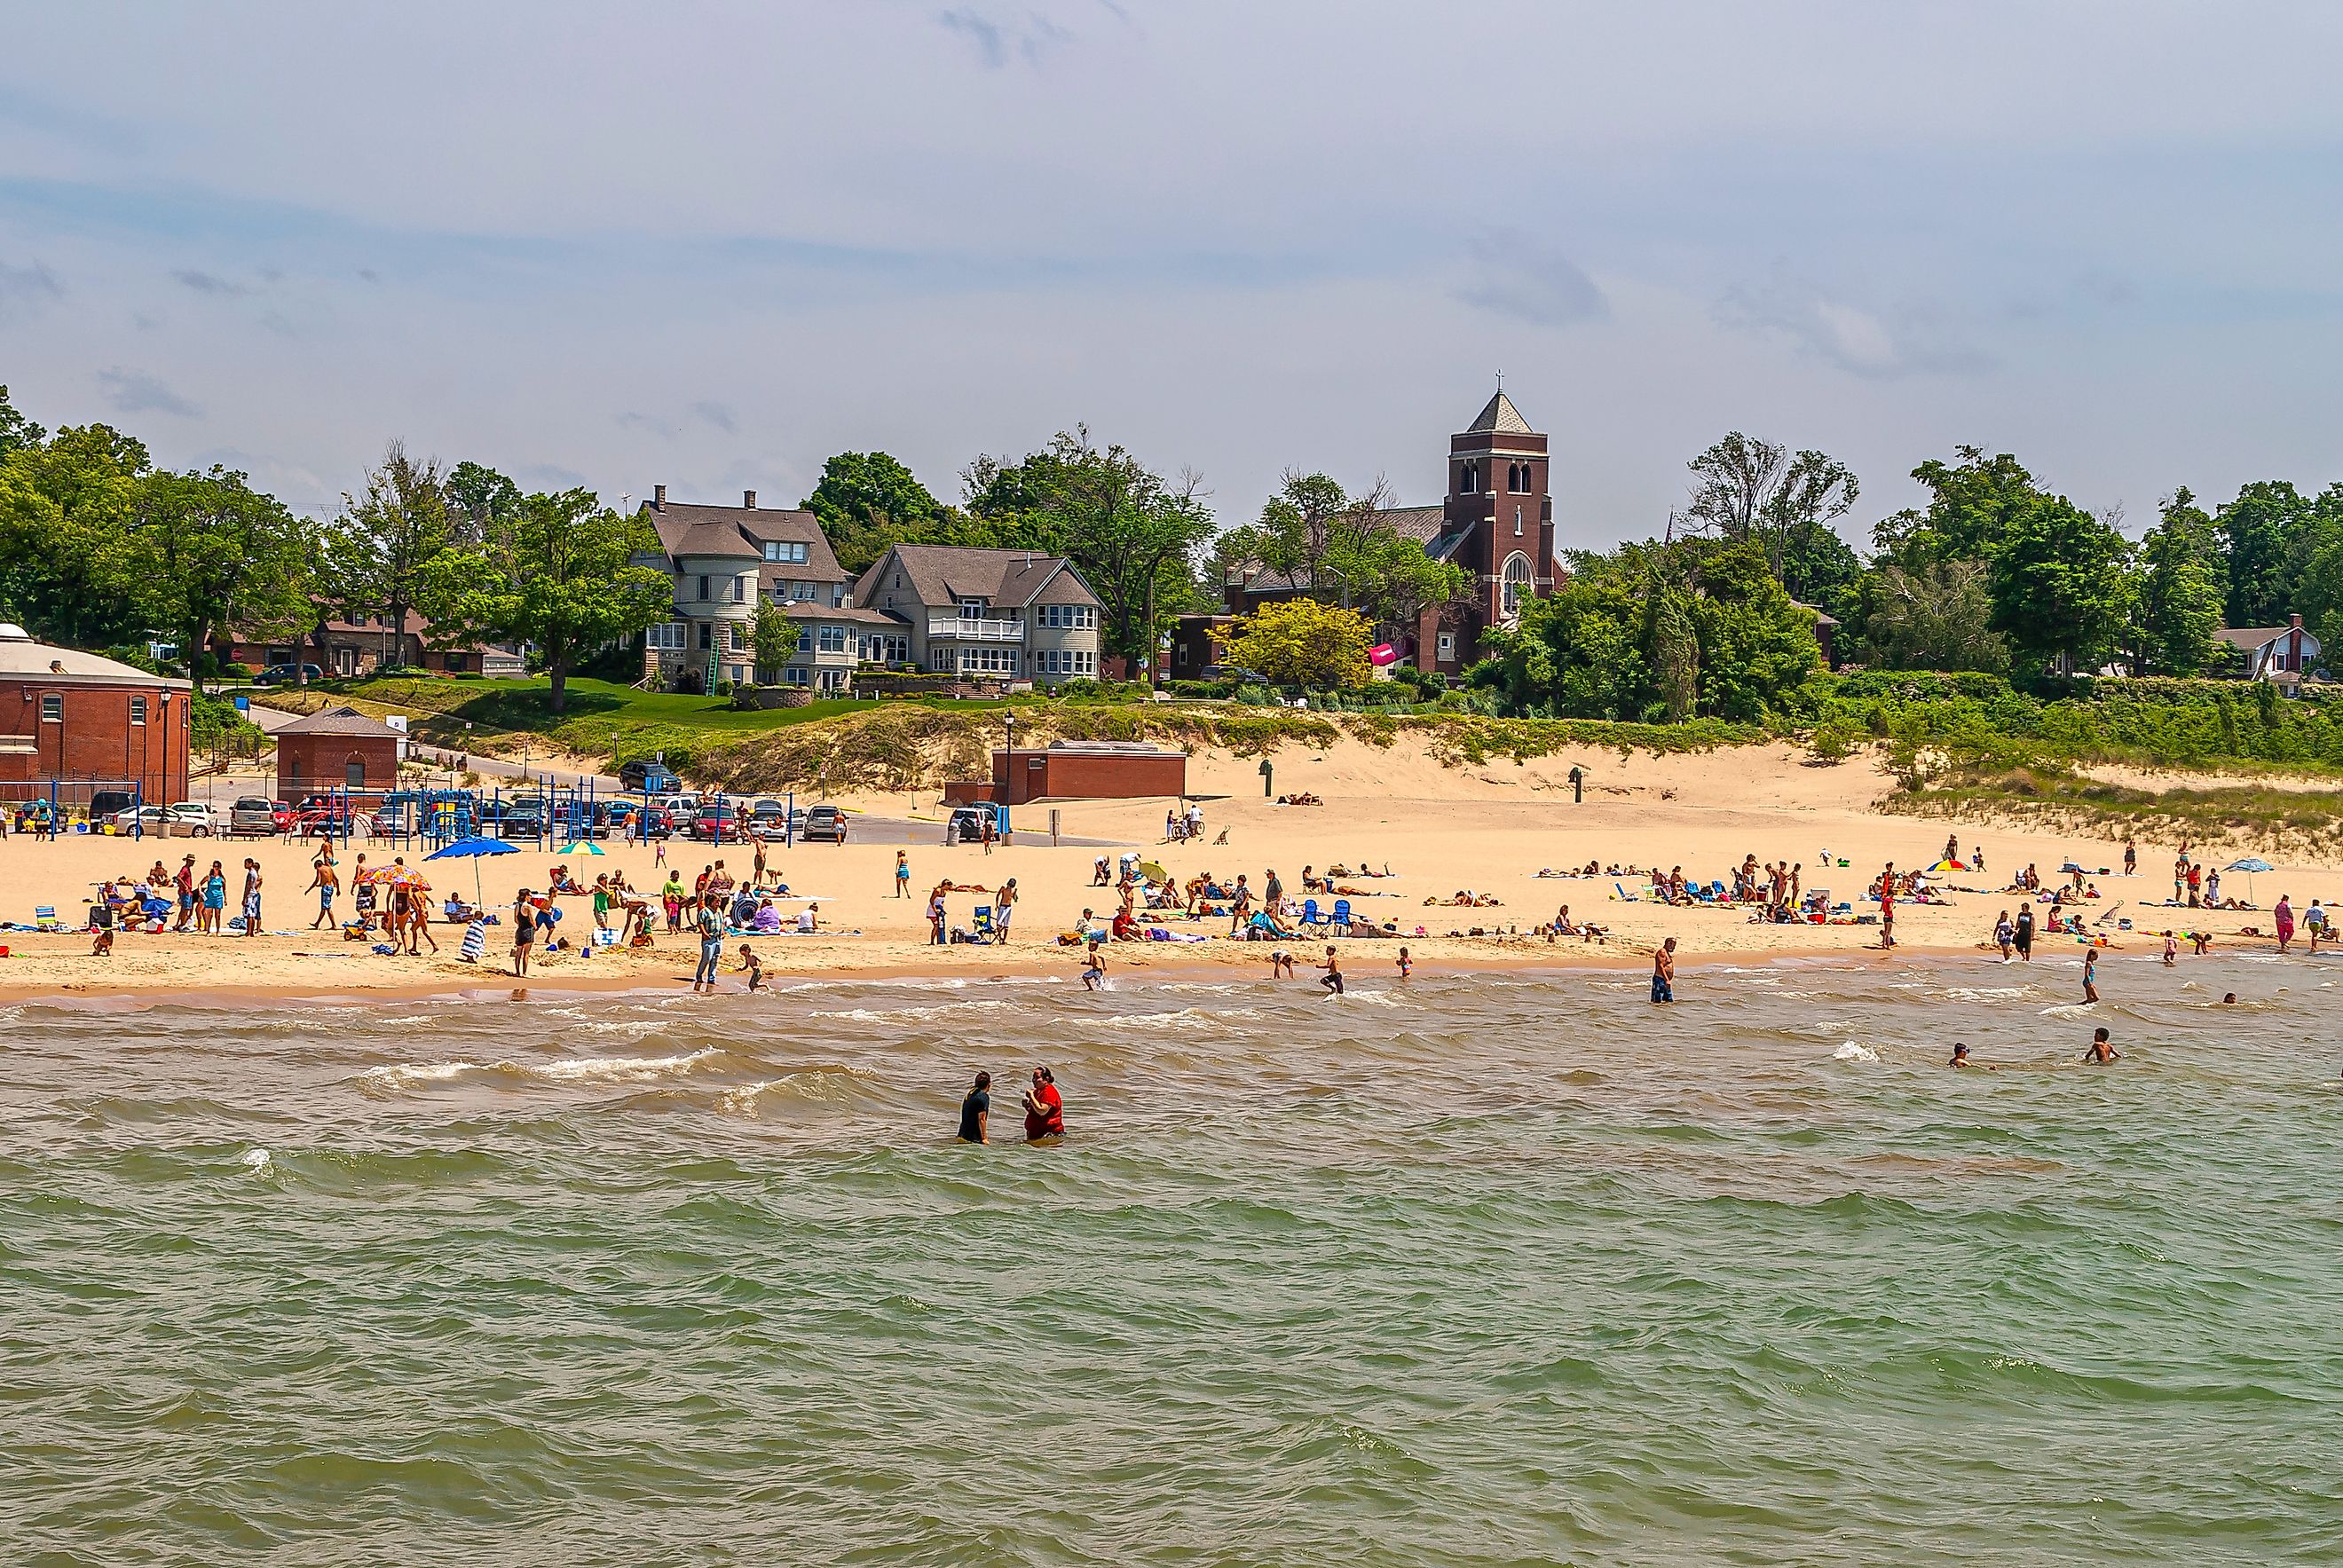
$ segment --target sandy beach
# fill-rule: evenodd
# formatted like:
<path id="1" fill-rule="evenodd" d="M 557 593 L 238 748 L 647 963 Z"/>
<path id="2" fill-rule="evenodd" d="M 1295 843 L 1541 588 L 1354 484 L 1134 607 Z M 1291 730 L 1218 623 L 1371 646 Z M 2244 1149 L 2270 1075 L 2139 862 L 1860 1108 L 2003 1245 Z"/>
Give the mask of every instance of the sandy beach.
<path id="1" fill-rule="evenodd" d="M 1114 850 L 1049 842 L 1050 805 L 1020 808 L 1012 844 L 943 846 L 940 805 L 932 793 L 846 798 L 855 809 L 936 820 L 936 842 L 910 847 L 911 897 L 896 898 L 895 846 L 850 842 L 769 849 L 771 873 L 819 904 L 820 932 L 749 938 L 772 976 L 1075 973 L 1075 953 L 1052 942 L 1089 908 L 1108 918 L 1119 900 L 1092 882 L 1096 857 L 1137 847 L 1183 879 L 1201 869 L 1260 884 L 1272 869 L 1298 898 L 1305 868 L 1391 869 L 1391 879 L 1348 879 L 1355 917 L 1395 925 L 1420 969 L 1444 971 L 1516 966 L 1645 966 L 1652 945 L 1675 935 L 1682 966 L 1778 958 L 1882 959 L 1877 926 L 1759 925 L 1741 908 L 1680 908 L 1617 899 L 1614 882 L 1638 891 L 1634 878 L 1544 878 L 1541 868 L 1681 866 L 1693 879 L 1725 878 L 1745 855 L 1799 864 L 1805 885 L 1853 902 L 1884 863 L 1926 867 L 1943 851 L 1946 825 L 1874 810 L 1889 781 L 1865 761 L 1816 768 L 1785 746 L 1667 757 L 1607 755 L 1445 767 L 1428 757 L 1346 741 L 1322 750 L 1285 749 L 1274 758 L 1278 790 L 1319 796 L 1322 806 L 1282 807 L 1262 798 L 1257 759 L 1202 753 L 1192 761 L 1191 789 L 1205 800 L 1202 840 L 1166 846 L 1162 799 L 1056 804 L 1063 836 L 1113 843 Z M 95 881 L 196 855 L 198 875 L 220 858 L 235 892 L 244 856 L 258 859 L 266 879 L 263 936 L 124 935 L 99 959 L 85 934 L 1 933 L 0 992 L 14 996 L 244 992 L 410 995 L 510 987 L 504 927 L 478 965 L 457 958 L 461 929 L 435 923 L 440 952 L 382 956 L 311 923 L 310 845 L 278 840 L 148 839 L 80 835 L 48 843 L 17 835 L 0 844 L 0 918 L 28 924 L 39 904 L 77 921 Z M 1962 826 L 1963 855 L 1982 845 L 1989 874 L 1947 874 L 1947 905 L 1898 907 L 1902 951 L 1977 952 L 2004 908 L 2008 874 L 2031 861 L 2049 882 L 2064 859 L 2121 871 L 2121 842 Z M 2167 910 L 2174 844 L 2140 844 L 2138 876 L 2090 879 L 2137 928 L 2114 936 L 2117 949 L 2153 943 L 2166 926 L 2202 925 L 2229 951 L 2255 944 L 2280 892 L 2300 907 L 2343 894 L 2343 867 L 2295 863 L 2253 879 L 2260 912 Z M 662 936 L 653 950 L 544 954 L 533 967 L 533 989 L 595 990 L 684 983 L 697 950 L 686 938 Z M 929 946 L 924 898 L 938 880 L 992 890 L 1016 877 L 1021 899 L 1008 945 Z M 1173 920 L 1167 929 L 1212 935 L 1212 942 L 1114 944 L 1109 974 L 1266 968 L 1263 946 L 1226 940 L 1226 920 Z M 529 849 L 478 863 L 488 906 L 508 905 L 516 887 L 544 888 L 558 857 Z M 656 890 L 665 876 L 650 846 L 617 844 L 567 862 L 580 880 L 620 869 L 637 889 Z M 666 853 L 687 882 L 716 859 L 745 877 L 755 849 L 675 840 Z M 1610 932 L 1599 943 L 1529 935 L 1564 907 Z M 1342 945 L 1346 968 L 1364 975 L 1391 968 L 1398 942 L 1354 940 Z M 346 882 L 363 852 L 370 866 L 408 850 L 360 839 L 337 849 Z M 427 868 L 436 889 L 471 894 L 474 865 L 443 861 Z M 590 900 L 566 898 L 562 934 L 577 939 L 591 926 Z M 1495 907 L 1426 906 L 1462 890 L 1501 900 Z M 949 898 L 954 925 L 990 897 L 963 890 Z M 1587 770 L 1584 801 L 1574 804 L 1566 775 L 1574 759 Z M 1289 943 L 1309 961 L 1321 938 Z"/>

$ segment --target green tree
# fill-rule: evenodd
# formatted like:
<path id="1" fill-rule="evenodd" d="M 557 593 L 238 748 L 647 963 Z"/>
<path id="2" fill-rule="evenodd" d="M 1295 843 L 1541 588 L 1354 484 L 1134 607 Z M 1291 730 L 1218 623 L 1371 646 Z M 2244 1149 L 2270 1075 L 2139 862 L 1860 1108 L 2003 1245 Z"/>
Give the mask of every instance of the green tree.
<path id="1" fill-rule="evenodd" d="M 35 636 L 76 647 L 106 647 L 129 643 L 152 629 L 146 593 L 129 540 L 129 520 L 150 461 L 144 444 L 105 425 L 62 428 L 46 441 L 15 447 L 0 459 L 0 598 L 9 614 Z"/>
<path id="2" fill-rule="evenodd" d="M 1733 431 L 1688 464 L 1695 482 L 1682 519 L 1694 529 L 1711 532 L 1726 542 L 1756 545 L 1774 576 L 1787 581 L 1787 556 L 1794 537 L 1813 543 L 1812 529 L 1824 528 L 1848 511 L 1861 493 L 1852 470 L 1820 451 L 1804 449 L 1792 457 L 1785 447 Z"/>
<path id="3" fill-rule="evenodd" d="M 1362 614 L 1307 598 L 1270 603 L 1234 622 L 1225 632 L 1215 632 L 1222 662 L 1256 672 L 1274 683 L 1316 689 L 1356 689 L 1367 685 L 1373 676 L 1368 654 L 1373 626 Z"/>
<path id="4" fill-rule="evenodd" d="M 306 528 L 274 497 L 251 489 L 244 474 L 216 466 L 206 472 L 154 473 L 141 480 L 132 515 L 131 554 L 143 584 L 152 624 L 174 634 L 187 658 L 206 647 L 215 629 L 248 627 L 270 636 L 291 635 L 308 625 Z"/>
<path id="5" fill-rule="evenodd" d="M 1813 613 L 1792 601 L 1758 540 L 1692 553 L 1692 592 L 1683 604 L 1696 641 L 1698 712 L 1744 724 L 1762 721 L 1823 662 Z M 1669 696 L 1666 662 L 1661 661 L 1664 697 Z"/>
<path id="6" fill-rule="evenodd" d="M 1329 475 L 1287 470 L 1278 493 L 1266 503 L 1257 522 L 1220 536 L 1212 558 L 1217 575 L 1254 563 L 1292 578 L 1311 597 L 1365 611 L 1378 623 L 1412 628 L 1422 608 L 1453 599 L 1464 591 L 1470 578 L 1461 567 L 1431 558 L 1420 541 L 1403 535 L 1389 518 L 1393 502 L 1387 485 L 1380 479 L 1364 493 L 1352 497 Z"/>
<path id="7" fill-rule="evenodd" d="M 2008 517 L 1990 557 L 1990 581 L 1995 608 L 1994 628 L 2006 638 L 2019 661 L 2064 673 L 2097 668 L 2111 651 L 2128 615 L 2132 598 L 2127 545 L 2115 528 L 2058 497 L 2036 496 Z"/>
<path id="8" fill-rule="evenodd" d="M 1978 447 L 1956 447 L 1957 463 L 1931 460 L 1919 464 L 1911 476 L 1932 492 L 1926 510 L 1899 512 L 1875 528 L 1875 546 L 1909 569 L 1935 560 L 1988 558 L 1996 552 L 2013 520 L 2042 495 L 2031 474 L 2008 453 L 1987 457 Z"/>
<path id="9" fill-rule="evenodd" d="M 2184 487 L 2165 502 L 2158 523 L 2141 542 L 2136 645 L 2146 672 L 2187 677 L 2203 674 L 2214 664 L 2217 648 L 2212 633 L 2220 626 L 2227 587 L 2220 543 L 2214 520 L 2196 504 L 2193 495 Z"/>
<path id="10" fill-rule="evenodd" d="M 793 658 L 798 648 L 801 628 L 781 607 L 768 599 L 759 599 L 754 614 L 751 640 L 760 681 L 766 672 L 777 672 Z"/>
<path id="11" fill-rule="evenodd" d="M 1171 618 L 1195 599 L 1195 559 L 1213 529 L 1200 482 L 1192 474 L 1169 483 L 1119 446 L 1098 449 L 1084 427 L 1058 435 L 1049 447 L 1010 466 L 980 456 L 964 476 L 970 516 L 1000 527 L 1024 547 L 1062 554 L 1071 561 L 1103 606 L 1104 638 L 1110 650 L 1151 666 Z"/>
<path id="12" fill-rule="evenodd" d="M 45 438 L 47 433 L 12 406 L 8 387 L 0 383 L 0 459 L 4 459 L 12 452 L 39 447 Z"/>
<path id="13" fill-rule="evenodd" d="M 630 638 L 669 615 L 674 586 L 663 571 L 629 564 L 635 553 L 657 550 L 655 537 L 646 520 L 602 508 L 591 491 L 578 489 L 524 497 L 513 514 L 478 546 L 447 548 L 429 559 L 419 582 L 417 602 L 433 620 L 435 637 L 444 643 L 474 640 L 535 644 L 549 678 L 551 712 L 566 711 L 566 678 L 577 665 L 608 645 Z"/>
<path id="14" fill-rule="evenodd" d="M 845 570 L 858 576 L 896 543 L 992 543 L 990 538 L 979 539 L 952 537 L 966 532 L 965 520 L 950 513 L 899 460 L 884 451 L 840 453 L 826 460 L 819 484 L 803 502 L 804 508 L 815 514 Z"/>
<path id="15" fill-rule="evenodd" d="M 522 497 L 517 484 L 502 473 L 469 460 L 457 464 L 446 477 L 444 504 L 453 542 L 474 545 L 486 538 L 494 528 L 508 523 L 517 515 Z"/>
<path id="16" fill-rule="evenodd" d="M 1842 619 L 1847 618 L 1854 593 L 1864 574 L 1863 561 L 1834 528 L 1819 521 L 1802 521 L 1793 526 L 1784 537 L 1779 578 L 1793 598 L 1804 603 L 1826 609 Z"/>
<path id="17" fill-rule="evenodd" d="M 2226 624 L 2241 628 L 2282 625 L 2299 607 L 2293 602 L 2301 578 L 2313 558 L 2329 545 L 2343 539 L 2343 485 L 2331 486 L 2319 498 L 2306 498 L 2288 481 L 2259 481 L 2247 484 L 2217 515 L 2217 527 L 2227 558 Z"/>
<path id="18" fill-rule="evenodd" d="M 2330 668 L 2343 668 L 2343 540 L 2338 540 L 2316 554 L 2296 588 L 2297 613 L 2304 615 L 2306 625 L 2321 644 L 2320 663 Z"/>
<path id="19" fill-rule="evenodd" d="M 381 463 L 367 473 L 363 495 L 345 495 L 343 511 L 332 534 L 331 577 L 334 596 L 352 610 L 385 613 L 395 628 L 404 629 L 406 614 L 417 602 L 426 571 L 456 538 L 447 507 L 452 487 L 435 461 L 412 459 L 399 441 L 389 442 Z M 496 498 L 486 495 L 478 523 L 484 536 L 494 524 Z"/>
<path id="20" fill-rule="evenodd" d="M 1574 557 L 1573 576 L 1550 597 L 1525 604 L 1516 627 L 1485 634 L 1500 685 L 1511 705 L 1523 711 L 1614 720 L 1640 719 L 1660 698 L 1648 650 L 1647 607 L 1638 580 L 1612 558 Z"/>
<path id="21" fill-rule="evenodd" d="M 1890 563 L 1865 578 L 1860 594 L 1862 630 L 1877 663 L 1889 669 L 2006 673 L 2010 664 L 2006 642 L 1991 628 L 1993 611 L 1986 564 L 1976 560 L 1930 561 L 1910 568 Z"/>

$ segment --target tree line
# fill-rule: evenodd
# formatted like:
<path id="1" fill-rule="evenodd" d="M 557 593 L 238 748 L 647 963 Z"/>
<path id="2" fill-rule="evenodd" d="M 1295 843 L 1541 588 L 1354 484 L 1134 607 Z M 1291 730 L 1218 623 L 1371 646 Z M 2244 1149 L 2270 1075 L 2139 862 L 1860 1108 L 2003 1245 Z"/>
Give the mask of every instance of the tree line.
<path id="1" fill-rule="evenodd" d="M 2343 482 L 2307 495 L 2287 481 L 2255 481 L 2210 512 L 2185 487 L 2162 503 L 2157 521 L 2134 541 L 2117 509 L 2095 514 L 2046 487 L 2013 456 L 1966 446 L 1912 470 L 1929 498 L 1875 523 L 1866 559 L 1833 528 L 1860 496 L 1856 477 L 1835 459 L 1733 433 L 1692 460 L 1690 495 L 1660 538 L 1565 556 L 1570 579 L 1493 638 L 1493 657 L 1471 675 L 1519 711 L 1613 719 L 1681 719 L 1697 715 L 1753 723 L 1801 707 L 1791 696 L 1822 668 L 1815 612 L 1831 616 L 1841 660 L 1886 671 L 1981 672 L 2034 685 L 2098 672 L 2187 678 L 2236 673 L 2239 652 L 2214 636 L 2220 628 L 2278 628 L 2297 612 L 2326 647 L 2343 636 Z"/>

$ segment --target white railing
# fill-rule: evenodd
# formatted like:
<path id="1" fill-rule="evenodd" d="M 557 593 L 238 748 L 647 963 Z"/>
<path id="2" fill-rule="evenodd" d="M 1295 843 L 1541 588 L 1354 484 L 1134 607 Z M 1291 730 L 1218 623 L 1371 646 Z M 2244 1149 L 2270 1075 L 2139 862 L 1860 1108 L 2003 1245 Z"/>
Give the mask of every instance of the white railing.
<path id="1" fill-rule="evenodd" d="M 930 617 L 928 623 L 928 637 L 1018 643 L 1022 641 L 1022 624 L 1020 620 L 956 617 Z"/>

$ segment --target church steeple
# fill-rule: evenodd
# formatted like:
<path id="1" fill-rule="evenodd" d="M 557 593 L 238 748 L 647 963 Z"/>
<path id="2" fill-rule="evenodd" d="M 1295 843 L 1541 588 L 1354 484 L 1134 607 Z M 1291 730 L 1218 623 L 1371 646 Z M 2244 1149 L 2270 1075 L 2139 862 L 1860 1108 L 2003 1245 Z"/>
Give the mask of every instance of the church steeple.
<path id="1" fill-rule="evenodd" d="M 1466 429 L 1467 434 L 1534 434 L 1533 428 L 1522 416 L 1501 387 L 1493 395 L 1481 413 Z"/>

